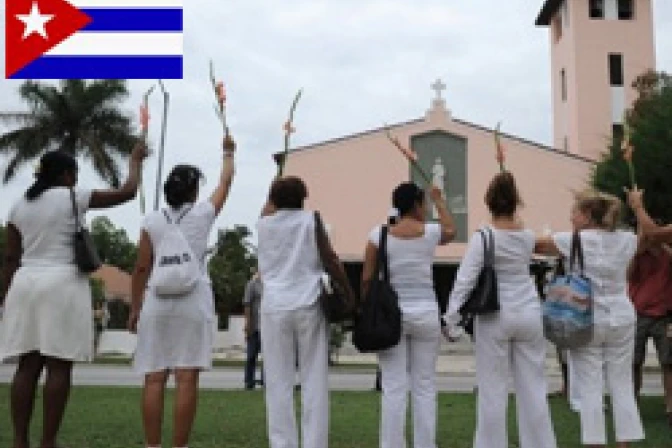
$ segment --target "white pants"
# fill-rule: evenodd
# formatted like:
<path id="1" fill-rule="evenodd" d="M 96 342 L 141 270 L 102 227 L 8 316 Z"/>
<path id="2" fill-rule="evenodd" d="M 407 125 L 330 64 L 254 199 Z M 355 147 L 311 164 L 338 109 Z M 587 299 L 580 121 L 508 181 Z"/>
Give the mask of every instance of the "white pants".
<path id="1" fill-rule="evenodd" d="M 616 440 L 620 442 L 636 441 L 644 438 L 643 428 L 635 399 L 632 376 L 635 328 L 634 321 L 631 325 L 614 327 L 596 325 L 593 339 L 589 345 L 571 351 L 572 367 L 576 373 L 574 377 L 580 397 L 580 407 L 581 435 L 583 444 L 606 444 L 605 415 L 603 404 L 604 374 L 606 373 L 607 389 L 611 398 Z"/>
<path id="2" fill-rule="evenodd" d="M 498 313 L 492 316 L 481 316 L 476 319 L 475 328 L 475 348 L 478 391 L 477 401 L 478 411 L 474 448 L 503 448 L 508 447 L 506 410 L 508 402 L 509 372 L 512 372 L 516 398 L 518 429 L 521 448 L 556 448 L 556 441 L 551 421 L 547 397 L 547 386 L 544 369 L 546 353 L 546 342 L 543 335 L 542 318 L 537 310 L 528 312 L 523 311 L 514 315 L 510 314 Z"/>
<path id="3" fill-rule="evenodd" d="M 302 404 L 301 429 L 303 448 L 326 448 L 328 444 L 328 420 L 329 416 L 328 387 L 328 350 L 327 327 L 325 319 L 319 305 L 290 311 L 274 312 L 261 312 L 260 319 L 268 428 L 270 448 L 299 448 L 294 405 L 294 392 L 297 354 L 298 357 Z"/>
<path id="4" fill-rule="evenodd" d="M 380 439 L 380 448 L 406 448 L 405 432 L 407 407 L 407 398 L 409 390 L 412 397 L 414 448 L 436 448 L 436 387 L 435 380 L 440 334 L 439 316 L 438 311 L 403 313 L 401 342 L 396 346 L 378 354 L 382 378 L 382 415 Z"/>

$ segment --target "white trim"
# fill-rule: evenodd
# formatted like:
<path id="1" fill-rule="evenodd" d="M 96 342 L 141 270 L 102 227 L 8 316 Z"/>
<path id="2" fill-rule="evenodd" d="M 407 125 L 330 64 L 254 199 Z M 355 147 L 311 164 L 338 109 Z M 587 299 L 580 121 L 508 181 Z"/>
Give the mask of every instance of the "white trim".
<path id="1" fill-rule="evenodd" d="M 69 3 L 78 8 L 182 8 L 183 4 L 183 0 L 67 0 Z"/>
<path id="2" fill-rule="evenodd" d="M 183 55 L 183 39 L 181 33 L 91 33 L 81 32 L 75 34 L 48 51 L 45 55 L 54 56 L 104 56 L 119 55 L 124 56 L 147 55 L 163 56 L 168 55 Z"/>
<path id="3" fill-rule="evenodd" d="M 611 100 L 612 122 L 614 124 L 622 124 L 625 110 L 625 90 L 623 86 L 611 86 Z"/>
<path id="4" fill-rule="evenodd" d="M 605 19 L 612 20 L 618 20 L 618 0 L 604 0 L 604 15 Z"/>

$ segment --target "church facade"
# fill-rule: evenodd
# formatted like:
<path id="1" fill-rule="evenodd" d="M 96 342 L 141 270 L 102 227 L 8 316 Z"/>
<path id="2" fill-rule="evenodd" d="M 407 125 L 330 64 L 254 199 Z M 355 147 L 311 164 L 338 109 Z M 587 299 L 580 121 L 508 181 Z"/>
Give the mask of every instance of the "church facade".
<path id="1" fill-rule="evenodd" d="M 554 135 L 552 147 L 504 133 L 500 135 L 506 151 L 506 167 L 515 175 L 525 205 L 520 214 L 527 227 L 540 234 L 570 229 L 569 217 L 574 192 L 587 187 L 592 167 L 615 134 L 622 131 L 622 114 L 636 98 L 630 83 L 641 73 L 654 67 L 651 0 L 546 0 L 536 20 L 537 26 L 548 26 L 554 78 L 552 84 Z M 419 162 L 434 184 L 443 190 L 449 207 L 457 223 L 458 235 L 456 241 L 437 251 L 436 266 L 450 269 L 452 273 L 463 255 L 470 235 L 490 219 L 483 200 L 487 185 L 498 169 L 495 157 L 494 129 L 454 117 L 441 95 L 443 84 L 438 81 L 432 87 L 438 92 L 426 114 L 407 121 L 294 149 L 288 155 L 285 173 L 303 178 L 309 189 L 307 208 L 321 210 L 336 250 L 352 270 L 360 265 L 370 230 L 385 221 L 391 206 L 391 192 L 400 182 L 411 180 L 423 187 L 425 183 L 387 138 L 386 130 L 418 154 Z M 428 210 L 428 220 L 435 218 L 433 210 Z M 626 38 L 635 32 L 636 38 Z"/>

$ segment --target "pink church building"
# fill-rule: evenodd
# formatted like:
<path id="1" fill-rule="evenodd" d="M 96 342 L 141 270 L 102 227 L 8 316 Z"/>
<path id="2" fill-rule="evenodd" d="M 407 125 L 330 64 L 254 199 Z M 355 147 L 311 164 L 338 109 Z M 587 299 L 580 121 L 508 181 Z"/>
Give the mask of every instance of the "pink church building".
<path id="1" fill-rule="evenodd" d="M 536 20 L 536 25 L 549 27 L 553 81 L 553 148 L 518 136 L 502 134 L 502 141 L 506 149 L 506 167 L 515 174 L 525 205 L 521 215 L 527 227 L 540 234 L 569 229 L 569 215 L 574 192 L 587 187 L 592 167 L 615 135 L 622 133 L 624 112 L 634 101 L 636 93 L 631 87 L 632 81 L 645 70 L 655 68 L 651 0 L 546 0 Z M 351 275 L 357 280 L 368 235 L 371 229 L 386 220 L 394 186 L 410 179 L 423 186 L 423 181 L 386 138 L 386 128 L 377 128 L 297 148 L 289 152 L 285 174 L 301 176 L 309 188 L 308 208 L 321 210 L 335 247 L 345 262 Z M 456 268 L 464 252 L 469 236 L 490 219 L 483 199 L 489 181 L 498 169 L 494 155 L 494 129 L 459 119 L 459 111 L 451 111 L 442 97 L 443 83 L 437 81 L 432 87 L 437 93 L 428 111 L 405 122 L 390 125 L 387 129 L 405 145 L 414 149 L 424 170 L 444 192 L 447 203 L 458 225 L 457 241 L 437 250 L 435 267 L 439 297 L 447 295 Z M 428 219 L 432 219 L 433 211 L 428 209 Z"/>

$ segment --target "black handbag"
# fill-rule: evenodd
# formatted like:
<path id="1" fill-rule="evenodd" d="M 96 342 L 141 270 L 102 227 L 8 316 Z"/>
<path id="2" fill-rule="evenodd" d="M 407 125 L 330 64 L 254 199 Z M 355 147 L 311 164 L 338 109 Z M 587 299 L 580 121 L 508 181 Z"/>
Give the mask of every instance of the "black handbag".
<path id="1" fill-rule="evenodd" d="M 388 226 L 382 226 L 375 270 L 365 299 L 362 305 L 361 312 L 356 319 L 353 334 L 353 344 L 361 352 L 375 352 L 388 349 L 397 345 L 401 339 L 402 327 L 402 314 L 398 301 L 398 295 L 391 285 L 387 257 L 387 242 Z"/>
<path id="2" fill-rule="evenodd" d="M 316 243 L 325 274 L 321 280 L 321 289 L 319 301 L 327 322 L 332 323 L 338 323 L 353 319 L 356 308 L 356 301 L 348 282 L 347 276 L 338 257 L 334 252 L 330 243 L 319 212 L 315 211 L 315 231 Z"/>
<path id="3" fill-rule="evenodd" d="M 97 270 L 102 264 L 93 240 L 88 230 L 81 223 L 76 203 L 74 190 L 71 187 L 70 193 L 76 228 L 73 239 L 74 245 L 75 263 L 81 272 L 87 274 L 91 273 Z"/>
<path id="4" fill-rule="evenodd" d="M 468 299 L 462 306 L 459 311 L 463 317 L 468 316 L 483 315 L 499 311 L 498 288 L 496 274 L 494 266 L 494 235 L 490 228 L 478 230 L 483 241 L 484 251 L 484 263 L 475 285 Z"/>

